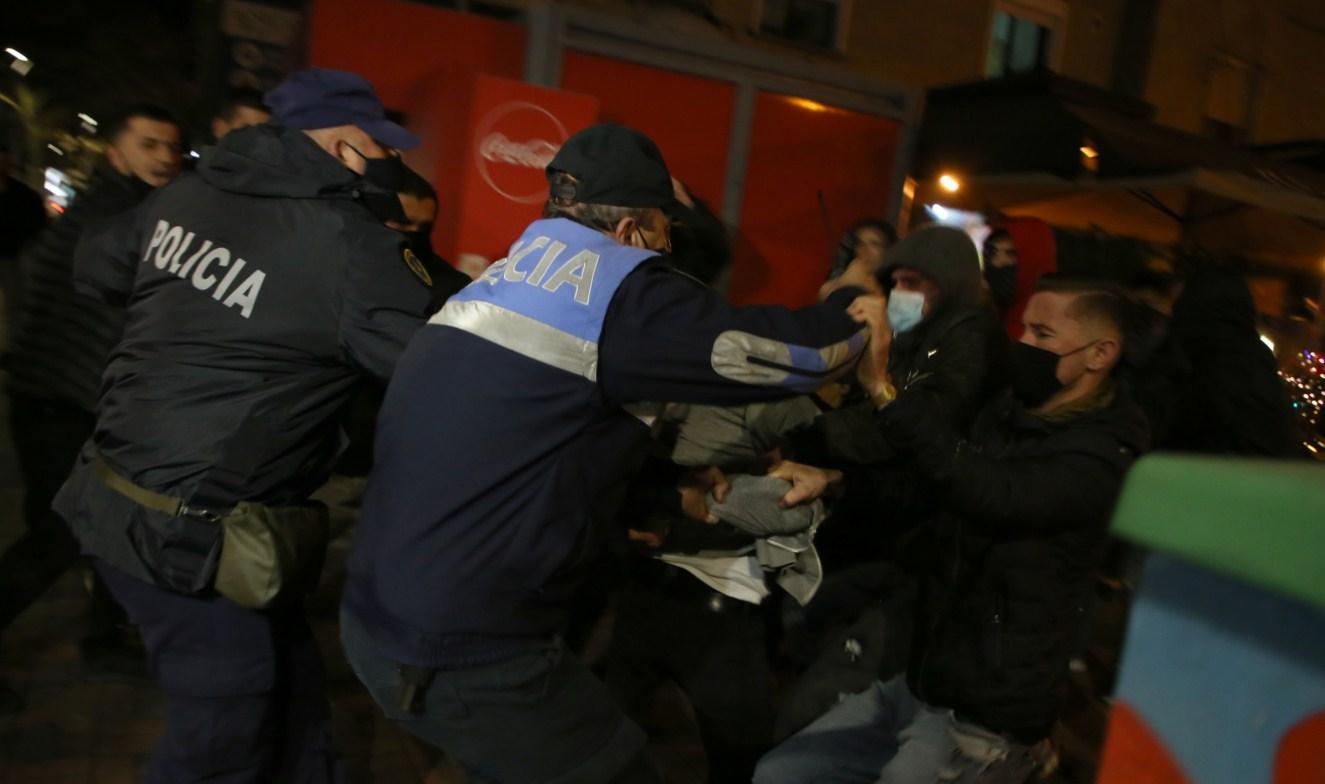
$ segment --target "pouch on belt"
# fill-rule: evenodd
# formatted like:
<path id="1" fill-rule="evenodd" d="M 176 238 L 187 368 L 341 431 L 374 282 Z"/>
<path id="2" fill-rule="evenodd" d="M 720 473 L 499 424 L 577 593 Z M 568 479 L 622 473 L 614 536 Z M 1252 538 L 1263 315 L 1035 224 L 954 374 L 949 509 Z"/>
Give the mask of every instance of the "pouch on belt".
<path id="1" fill-rule="evenodd" d="M 271 506 L 254 502 L 242 502 L 226 513 L 190 507 L 183 499 L 167 496 L 141 487 L 117 473 L 98 456 L 94 467 L 97 475 L 108 487 L 151 511 L 177 519 L 219 527 L 222 542 L 214 576 L 198 574 L 185 581 L 167 580 L 166 588 L 187 593 L 195 593 L 209 583 L 222 595 L 242 606 L 257 609 L 266 608 L 281 599 L 310 594 L 317 587 L 330 535 L 329 514 L 324 504 L 313 502 L 303 505 Z"/>
<path id="2" fill-rule="evenodd" d="M 242 606 L 260 608 L 269 606 L 281 596 L 300 596 L 312 593 L 317 587 L 329 539 L 329 515 L 325 506 L 315 502 L 308 505 L 273 507 L 251 502 L 242 502 L 219 520 L 223 530 L 223 541 L 214 586 L 218 592 Z"/>

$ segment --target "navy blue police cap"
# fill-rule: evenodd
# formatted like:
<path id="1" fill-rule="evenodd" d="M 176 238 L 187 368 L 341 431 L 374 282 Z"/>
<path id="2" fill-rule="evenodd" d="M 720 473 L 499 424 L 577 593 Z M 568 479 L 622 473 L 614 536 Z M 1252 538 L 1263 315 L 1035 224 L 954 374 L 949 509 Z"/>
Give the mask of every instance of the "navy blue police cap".
<path id="1" fill-rule="evenodd" d="M 296 130 L 308 130 L 354 124 L 378 143 L 391 148 L 408 149 L 415 147 L 420 141 L 417 136 L 387 118 L 385 109 L 370 83 L 359 74 L 335 69 L 313 68 L 291 74 L 286 80 L 265 95 L 264 101 L 272 111 L 276 123 Z"/>
<path id="2" fill-rule="evenodd" d="M 573 187 L 565 186 L 550 195 L 555 198 L 587 204 L 642 208 L 668 208 L 674 203 L 674 193 L 670 173 L 656 144 L 637 130 L 613 123 L 604 123 L 588 127 L 571 136 L 563 145 L 545 169 L 550 182 L 556 172 L 566 172 L 578 181 Z"/>

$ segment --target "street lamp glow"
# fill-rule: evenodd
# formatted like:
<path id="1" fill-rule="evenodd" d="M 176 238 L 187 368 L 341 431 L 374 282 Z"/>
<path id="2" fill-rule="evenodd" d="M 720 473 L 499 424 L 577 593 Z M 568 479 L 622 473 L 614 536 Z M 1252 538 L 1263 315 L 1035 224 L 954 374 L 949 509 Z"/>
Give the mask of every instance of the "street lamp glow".
<path id="1" fill-rule="evenodd" d="M 97 126 L 98 124 L 96 120 L 89 115 L 85 113 L 78 113 L 78 118 L 84 122 L 92 126 Z"/>
<path id="2" fill-rule="evenodd" d="M 950 174 L 943 174 L 939 179 L 939 185 L 946 191 L 952 193 L 959 191 L 961 187 L 960 181 L 954 176 Z"/>
<path id="3" fill-rule="evenodd" d="M 29 62 L 29 58 L 15 49 L 11 48 L 6 48 L 5 51 L 13 58 L 21 62 Z"/>

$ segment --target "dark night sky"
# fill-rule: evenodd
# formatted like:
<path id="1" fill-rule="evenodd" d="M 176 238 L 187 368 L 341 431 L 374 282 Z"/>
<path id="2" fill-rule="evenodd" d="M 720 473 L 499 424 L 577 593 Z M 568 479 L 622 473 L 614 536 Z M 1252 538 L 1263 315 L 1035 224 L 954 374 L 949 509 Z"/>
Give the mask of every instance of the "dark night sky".
<path id="1" fill-rule="evenodd" d="M 3 0 L 0 4 L 0 49 L 13 46 L 35 62 L 25 81 L 46 95 L 64 124 L 73 124 L 76 112 L 86 112 L 98 118 L 110 117 L 123 105 L 140 101 L 159 103 L 187 118 L 195 111 L 198 97 L 195 17 L 210 13 L 215 0 Z M 17 75 L 10 72 L 0 79 L 0 87 Z"/>

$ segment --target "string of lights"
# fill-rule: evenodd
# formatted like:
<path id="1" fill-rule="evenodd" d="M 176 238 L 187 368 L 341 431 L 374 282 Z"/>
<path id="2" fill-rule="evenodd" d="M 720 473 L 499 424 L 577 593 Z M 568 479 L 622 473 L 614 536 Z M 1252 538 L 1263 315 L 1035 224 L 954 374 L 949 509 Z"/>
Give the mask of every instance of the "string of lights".
<path id="1" fill-rule="evenodd" d="M 1292 409 L 1297 421 L 1304 445 L 1317 459 L 1325 460 L 1325 354 L 1307 349 L 1300 352 L 1296 358 L 1296 366 L 1279 371 L 1289 391 Z"/>

